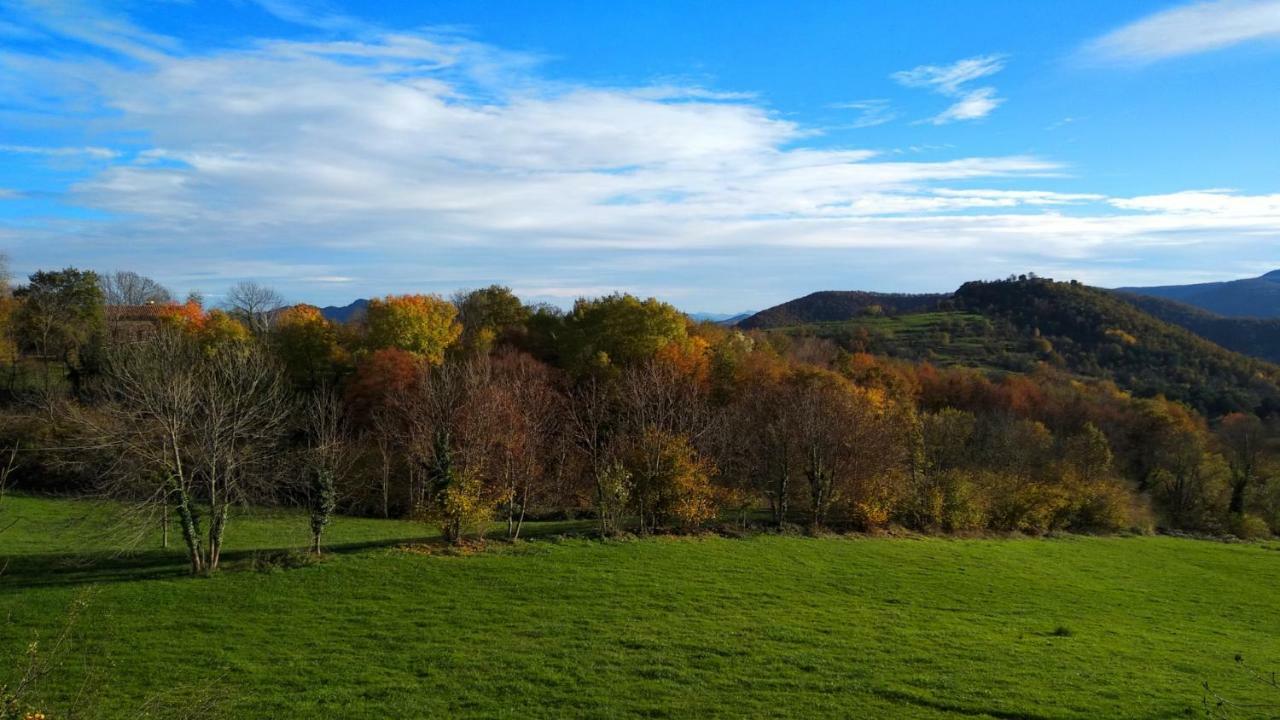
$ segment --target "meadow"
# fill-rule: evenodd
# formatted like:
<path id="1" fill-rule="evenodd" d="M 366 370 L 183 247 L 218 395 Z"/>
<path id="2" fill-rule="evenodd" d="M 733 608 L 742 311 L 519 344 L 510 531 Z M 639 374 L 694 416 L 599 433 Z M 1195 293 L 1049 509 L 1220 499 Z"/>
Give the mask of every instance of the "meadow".
<path id="1" fill-rule="evenodd" d="M 87 501 L 9 496 L 0 517 L 0 553 L 7 567 L 0 579 L 0 641 L 6 669 L 16 667 L 32 637 L 53 638 L 73 601 L 84 600 L 71 647 L 40 688 L 55 713 L 75 697 L 90 698 L 102 717 L 134 717 L 149 700 L 213 696 L 224 713 L 236 717 L 648 717 L 1161 718 L 1202 714 L 1203 682 L 1239 702 L 1269 703 L 1277 699 L 1235 665 L 1239 653 L 1257 668 L 1280 667 L 1280 544 L 1212 542 L 1168 537 L 940 538 L 799 537 L 778 535 L 671 537 L 609 541 L 574 536 L 581 523 L 534 525 L 532 540 L 459 553 L 432 543 L 434 528 L 410 522 L 335 518 L 323 561 L 285 568 L 271 560 L 308 542 L 304 515 L 262 511 L 237 518 L 228 534 L 226 570 L 207 578 L 188 578 L 180 548 L 160 552 L 158 534 L 125 554 L 114 514 Z"/>

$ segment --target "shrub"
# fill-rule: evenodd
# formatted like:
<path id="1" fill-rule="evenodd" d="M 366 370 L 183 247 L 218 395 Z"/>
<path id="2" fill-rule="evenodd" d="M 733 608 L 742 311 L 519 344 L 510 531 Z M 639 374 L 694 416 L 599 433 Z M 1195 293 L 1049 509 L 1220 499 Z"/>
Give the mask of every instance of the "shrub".
<path id="1" fill-rule="evenodd" d="M 990 503 L 990 524 L 992 529 L 1040 534 L 1059 529 L 1066 525 L 1070 501 L 1066 492 L 1061 486 L 1047 483 L 1030 481 L 1019 477 L 997 472 L 987 472 L 983 474 Z"/>
<path id="2" fill-rule="evenodd" d="M 988 504 L 980 489 L 974 483 L 968 474 L 957 472 L 946 475 L 944 487 L 944 503 L 943 528 L 949 532 L 977 531 L 986 527 L 988 522 Z"/>
<path id="3" fill-rule="evenodd" d="M 1115 531 L 1133 527 L 1134 523 L 1132 495 L 1128 489 L 1116 481 L 1104 480 L 1092 482 L 1083 482 L 1070 486 L 1071 501 L 1070 516 L 1070 528 L 1077 530 Z"/>
<path id="4" fill-rule="evenodd" d="M 1233 515 L 1231 519 L 1231 533 L 1241 540 L 1254 540 L 1270 538 L 1272 534 L 1271 529 L 1262 517 L 1248 513 Z"/>

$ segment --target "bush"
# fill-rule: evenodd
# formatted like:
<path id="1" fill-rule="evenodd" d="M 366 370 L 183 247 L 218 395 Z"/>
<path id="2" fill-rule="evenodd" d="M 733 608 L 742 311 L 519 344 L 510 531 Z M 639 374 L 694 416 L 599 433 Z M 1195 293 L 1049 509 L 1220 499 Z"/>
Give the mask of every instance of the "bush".
<path id="1" fill-rule="evenodd" d="M 1040 534 L 1063 528 L 1067 523 L 1070 500 L 1065 490 L 1059 485 L 1031 481 L 1004 473 L 986 471 L 983 475 L 985 489 L 990 500 L 990 525 L 992 529 L 998 530 Z"/>
<path id="2" fill-rule="evenodd" d="M 1242 540 L 1257 540 L 1270 538 L 1272 534 L 1271 529 L 1262 517 L 1248 513 L 1232 515 L 1230 526 L 1232 534 Z"/>
<path id="3" fill-rule="evenodd" d="M 961 473 L 951 473 L 947 478 L 944 487 L 944 504 L 943 527 L 949 532 L 977 531 L 986 528 L 988 521 L 988 503 L 980 490 L 968 475 Z"/>
<path id="4" fill-rule="evenodd" d="M 1129 490 L 1118 482 L 1107 480 L 1082 483 L 1071 486 L 1070 528 L 1074 530 L 1117 531 L 1134 526 L 1133 497 Z"/>

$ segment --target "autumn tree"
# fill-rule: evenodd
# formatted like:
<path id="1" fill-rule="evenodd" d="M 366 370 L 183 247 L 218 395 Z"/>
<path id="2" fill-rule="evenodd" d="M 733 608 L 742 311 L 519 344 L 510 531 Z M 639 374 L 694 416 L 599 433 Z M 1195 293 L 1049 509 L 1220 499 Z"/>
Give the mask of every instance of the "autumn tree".
<path id="1" fill-rule="evenodd" d="M 313 389 L 332 379 L 334 365 L 339 360 L 341 349 L 338 343 L 337 330 L 330 321 L 323 316 L 318 308 L 312 305 L 298 304 L 283 310 L 278 315 L 271 331 L 273 347 L 280 358 L 290 379 L 300 388 Z"/>
<path id="2" fill-rule="evenodd" d="M 509 352 L 494 359 L 489 386 L 480 401 L 492 404 L 488 479 L 495 485 L 497 495 L 505 507 L 508 539 L 518 539 L 530 504 L 544 488 L 549 473 L 562 469 L 563 459 L 556 456 L 563 413 L 563 400 L 554 385 L 548 368 L 527 355 Z"/>
<path id="3" fill-rule="evenodd" d="M 395 348 L 385 348 L 374 351 L 361 359 L 352 377 L 347 380 L 345 387 L 345 399 L 353 420 L 359 426 L 366 426 L 371 423 L 377 414 L 391 408 L 393 399 L 403 396 L 418 381 L 423 362 L 420 357 L 408 351 Z"/>
<path id="4" fill-rule="evenodd" d="M 122 462 L 112 465 L 110 474 L 103 478 L 108 495 L 138 502 L 139 511 L 149 516 L 160 513 L 163 525 L 170 508 L 176 513 L 193 575 L 204 571 L 207 561 L 200 524 L 199 470 L 194 455 L 194 441 L 201 418 L 197 399 L 200 393 L 202 354 L 191 339 L 175 329 L 164 328 L 147 342 L 118 345 L 109 350 L 99 388 L 102 398 L 93 410 L 70 405 L 66 408 L 90 445 L 104 447 L 116 454 Z"/>
<path id="5" fill-rule="evenodd" d="M 855 386 L 834 373 L 810 370 L 797 373 L 790 385 L 788 401 L 781 410 L 790 415 L 791 431 L 795 433 L 802 470 L 809 492 L 810 526 L 816 530 L 826 523 L 834 507 L 844 504 L 857 511 L 857 520 L 866 524 L 877 524 L 886 520 L 881 482 L 883 474 L 901 469 L 898 456 L 901 446 L 888 421 L 888 404 L 883 398 Z"/>
<path id="6" fill-rule="evenodd" d="M 1231 475 L 1231 494 L 1228 511 L 1237 514 L 1244 512 L 1246 492 L 1256 484 L 1263 455 L 1265 436 L 1263 423 L 1255 414 L 1233 413 L 1221 419 L 1217 429 L 1217 435 L 1228 462 Z"/>
<path id="7" fill-rule="evenodd" d="M 530 311 L 509 288 L 497 284 L 481 289 L 460 292 L 454 296 L 454 304 L 458 310 L 458 320 L 463 328 L 459 344 L 470 353 L 488 353 L 496 341 L 521 329 L 530 317 Z"/>
<path id="8" fill-rule="evenodd" d="M 367 345 L 373 350 L 392 348 L 414 353 L 433 365 L 439 365 L 443 360 L 446 349 L 456 341 L 463 331 L 457 320 L 457 308 L 452 304 L 434 295 L 401 295 L 369 300 L 365 320 Z"/>
<path id="9" fill-rule="evenodd" d="M 189 330 L 208 354 L 215 354 L 223 349 L 248 346 L 253 339 L 252 330 L 235 316 L 222 310 L 215 309 L 208 312 L 199 323 L 188 326 Z"/>
<path id="10" fill-rule="evenodd" d="M 779 382 L 762 382 L 747 387 L 726 410 L 726 450 L 722 454 L 722 474 L 740 480 L 768 502 L 773 524 L 779 528 L 788 520 L 796 481 L 801 472 L 798 437 L 793 424 L 794 414 L 779 412 L 791 398 Z"/>
<path id="11" fill-rule="evenodd" d="M 667 432 L 650 425 L 630 442 L 626 465 L 631 477 L 631 498 L 641 532 L 650 532 L 673 520 L 682 527 L 690 527 L 714 518 L 718 509 L 716 494 L 711 482 L 715 467 L 695 449 L 686 436 Z"/>
<path id="12" fill-rule="evenodd" d="M 444 363 L 438 367 L 424 367 L 410 391 L 396 399 L 405 435 L 405 443 L 420 480 L 412 501 L 416 516 L 438 523 L 446 540 L 452 543 L 461 543 L 468 534 L 481 530 L 490 515 L 491 507 L 485 486 L 485 471 L 489 460 L 490 440 L 496 432 L 495 423 L 503 419 L 483 397 L 490 369 L 485 359 Z"/>

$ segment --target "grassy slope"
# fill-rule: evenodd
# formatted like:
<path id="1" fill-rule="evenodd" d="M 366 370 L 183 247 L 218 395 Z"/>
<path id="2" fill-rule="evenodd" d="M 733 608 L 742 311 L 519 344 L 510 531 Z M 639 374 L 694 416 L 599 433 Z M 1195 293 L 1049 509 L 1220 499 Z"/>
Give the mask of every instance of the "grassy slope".
<path id="1" fill-rule="evenodd" d="M 953 717 L 1168 718 L 1199 707 L 1203 678 L 1245 700 L 1263 700 L 1230 665 L 1237 651 L 1263 666 L 1280 666 L 1279 555 L 1273 548 L 1161 538 L 1027 540 L 703 539 L 604 543 L 584 540 L 540 541 L 469 557 L 424 556 L 367 544 L 420 536 L 421 528 L 408 523 L 338 520 L 332 542 L 345 548 L 320 565 L 268 574 L 233 572 L 200 581 L 172 575 L 181 567 L 156 556 L 70 565 L 58 555 L 84 541 L 96 522 L 68 523 L 85 514 L 80 503 L 12 497 L 2 514 L 0 550 L 15 561 L 0 583 L 0 610 L 13 620 L 0 631 L 0 648 L 24 647 L 32 629 L 53 627 L 70 599 L 91 579 L 97 582 L 79 646 L 104 678 L 102 698 L 121 713 L 172 678 L 217 678 L 258 717 Z M 229 540 L 240 549 L 302 542 L 302 517 L 276 516 L 233 524 Z M 55 688 L 67 692 L 79 686 L 79 666 L 66 667 Z M 1060 625 L 1072 631 L 1067 638 L 1051 634 Z"/>
<path id="2" fill-rule="evenodd" d="M 1035 358 L 1023 347 L 1025 340 L 1001 335 L 1000 330 L 981 315 L 959 311 L 932 312 L 887 316 L 865 316 L 837 322 L 819 322 L 776 328 L 769 331 L 798 336 L 812 336 L 831 339 L 843 348 L 916 361 L 928 361 L 941 366 L 959 365 L 989 369 L 1002 369 L 1034 365 Z"/>

